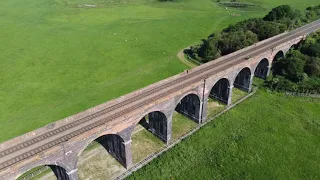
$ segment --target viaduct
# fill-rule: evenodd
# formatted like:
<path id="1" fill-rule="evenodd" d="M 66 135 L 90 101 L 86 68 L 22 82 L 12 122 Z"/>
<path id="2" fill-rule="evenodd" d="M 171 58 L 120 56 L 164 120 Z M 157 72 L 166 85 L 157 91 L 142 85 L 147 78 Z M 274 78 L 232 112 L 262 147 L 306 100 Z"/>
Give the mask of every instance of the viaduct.
<path id="1" fill-rule="evenodd" d="M 280 54 L 284 55 L 290 48 L 298 43 L 311 33 L 319 29 L 320 25 L 320 19 L 290 32 L 286 32 L 210 62 L 194 68 L 123 96 L 53 123 L 0 144 L 0 180 L 7 180 L 15 179 L 32 168 L 45 165 L 51 168 L 59 180 L 78 180 L 77 161 L 79 156 L 90 143 L 94 141 L 100 142 L 111 155 L 127 168 L 132 167 L 131 135 L 135 126 L 140 123 L 156 136 L 165 142 L 169 142 L 171 138 L 173 112 L 176 111 L 199 123 L 206 122 L 207 98 L 213 98 L 227 105 L 231 104 L 232 90 L 233 86 L 247 92 L 251 90 L 253 77 L 267 78 L 272 64 L 275 57 Z"/>

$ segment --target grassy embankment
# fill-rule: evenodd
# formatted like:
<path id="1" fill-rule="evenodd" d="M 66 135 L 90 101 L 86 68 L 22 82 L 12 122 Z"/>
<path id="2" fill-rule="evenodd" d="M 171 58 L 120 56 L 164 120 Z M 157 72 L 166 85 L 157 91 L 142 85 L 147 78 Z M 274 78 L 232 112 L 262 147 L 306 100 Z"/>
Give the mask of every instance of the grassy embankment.
<path id="1" fill-rule="evenodd" d="M 226 10 L 211 1 L 203 0 L 181 0 L 171 3 L 160 3 L 155 0 L 115 0 L 111 1 L 93 0 L 55 1 L 45 0 L 41 1 L 35 0 L 1 0 L 0 5 L 1 38 L 0 55 L 1 72 L 0 77 L 0 125 L 0 142 L 4 141 L 73 114 L 180 72 L 188 67 L 178 61 L 176 54 L 180 49 L 194 43 L 207 36 L 212 32 L 249 17 L 261 17 L 270 9 L 280 4 L 290 4 L 301 9 L 316 3 L 318 0 L 298 1 L 284 0 L 280 2 L 274 0 L 268 1 L 257 0 L 253 2 L 261 6 L 257 11 L 252 10 L 248 11 L 230 9 Z M 83 4 L 96 5 L 96 7 L 88 7 Z M 240 16 L 233 16 L 234 12 Z"/>

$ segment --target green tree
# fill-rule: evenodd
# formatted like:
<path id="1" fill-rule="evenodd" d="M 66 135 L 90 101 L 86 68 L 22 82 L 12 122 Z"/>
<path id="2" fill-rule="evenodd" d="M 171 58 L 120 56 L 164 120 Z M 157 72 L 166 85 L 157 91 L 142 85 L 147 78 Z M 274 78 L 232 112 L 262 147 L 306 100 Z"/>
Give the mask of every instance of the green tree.
<path id="1" fill-rule="evenodd" d="M 292 8 L 288 5 L 282 5 L 272 9 L 263 19 L 267 21 L 273 21 L 287 19 L 293 20 L 294 19 L 300 17 L 301 13 L 299 11 Z"/>
<path id="2" fill-rule="evenodd" d="M 275 90 L 284 91 L 289 91 L 294 92 L 298 90 L 298 88 L 299 88 L 297 84 L 289 80 L 282 76 L 274 76 L 276 77 L 271 77 L 266 80 L 265 85 L 270 88 Z"/>
<path id="3" fill-rule="evenodd" d="M 298 57 L 292 57 L 288 58 L 285 58 L 286 62 L 285 61 L 286 67 L 286 73 L 285 77 L 290 80 L 294 82 L 299 82 L 304 80 L 305 78 L 304 71 L 305 61 L 302 59 Z"/>
<path id="4" fill-rule="evenodd" d="M 225 33 L 227 32 L 222 33 L 221 38 L 218 43 L 218 48 L 220 49 L 221 53 L 221 55 L 225 55 L 241 49 L 245 47 L 249 46 L 259 41 L 257 35 L 250 31 L 236 31 L 238 32 Z"/>
<path id="5" fill-rule="evenodd" d="M 217 58 L 220 57 L 220 53 L 221 53 L 219 49 L 218 48 L 218 43 L 219 37 L 215 36 L 216 37 L 211 37 L 204 41 L 203 45 L 199 52 L 200 57 L 202 57 L 202 62 L 207 62 Z"/>
<path id="6" fill-rule="evenodd" d="M 310 41 L 312 42 L 307 42 L 310 44 L 306 44 L 302 45 L 301 50 L 301 52 L 309 56 L 318 57 L 320 57 L 320 42 L 311 43 L 313 42 L 312 39 Z"/>
<path id="7" fill-rule="evenodd" d="M 294 82 L 300 82 L 304 80 L 306 76 L 304 70 L 306 62 L 308 58 L 308 56 L 304 55 L 298 51 L 294 50 L 294 51 L 289 52 L 286 57 L 279 59 L 273 66 L 274 72 L 273 70 L 274 75 L 278 75 L 283 76 L 288 79 Z"/>
<path id="8" fill-rule="evenodd" d="M 320 58 L 316 57 L 310 57 L 306 62 L 304 69 L 305 72 L 310 76 L 316 77 L 320 77 Z"/>
<path id="9" fill-rule="evenodd" d="M 287 26 L 285 24 L 277 23 L 279 22 L 264 21 L 263 19 L 257 18 L 253 18 L 255 19 L 251 19 L 245 20 L 234 25 L 230 25 L 228 28 L 224 29 L 224 32 L 228 32 L 245 31 L 251 31 L 257 34 L 259 40 L 263 40 L 271 37 L 281 33 L 287 30 Z"/>
<path id="10" fill-rule="evenodd" d="M 242 21 L 241 21 L 233 25 L 229 25 L 229 27 L 224 29 L 223 32 L 230 32 L 245 31 L 249 30 L 253 32 L 256 32 L 257 27 L 258 27 L 265 22 L 263 19 L 259 18 L 251 18 L 253 19 L 249 19 Z"/>
<path id="11" fill-rule="evenodd" d="M 272 22 L 264 22 L 266 23 L 262 23 L 252 32 L 255 32 L 260 40 L 263 40 L 272 37 L 281 33 L 284 32 L 284 25 L 278 24 L 280 23 Z"/>
<path id="12" fill-rule="evenodd" d="M 317 6 L 309 7 L 308 7 L 305 12 L 305 16 L 307 20 L 312 20 L 317 19 L 320 15 L 320 5 Z"/>
<path id="13" fill-rule="evenodd" d="M 208 38 L 207 40 L 202 40 L 202 43 L 198 45 L 192 46 L 191 46 L 190 50 L 190 54 L 192 57 L 193 58 L 203 63 L 213 60 L 219 57 L 220 57 L 220 51 L 217 46 L 218 46 L 218 42 L 220 38 L 220 34 L 211 34 Z"/>

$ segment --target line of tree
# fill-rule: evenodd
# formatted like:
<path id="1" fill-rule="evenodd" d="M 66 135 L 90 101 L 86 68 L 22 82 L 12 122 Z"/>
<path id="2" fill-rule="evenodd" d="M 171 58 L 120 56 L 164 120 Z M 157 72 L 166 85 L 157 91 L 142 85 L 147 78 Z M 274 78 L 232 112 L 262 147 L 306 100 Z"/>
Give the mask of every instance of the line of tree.
<path id="1" fill-rule="evenodd" d="M 282 5 L 273 9 L 263 18 L 257 18 L 249 19 L 239 22 L 224 29 L 220 32 L 211 34 L 207 39 L 203 39 L 201 43 L 190 47 L 190 48 L 186 53 L 189 57 L 198 61 L 201 63 L 205 63 L 213 60 L 219 57 L 233 52 L 239 50 L 243 48 L 251 45 L 257 42 L 271 37 L 284 32 L 285 31 L 293 29 L 308 23 L 320 17 L 320 5 L 312 7 L 307 8 L 303 14 L 298 10 L 291 7 L 287 5 Z"/>
<path id="2" fill-rule="evenodd" d="M 272 75 L 265 81 L 265 85 L 270 88 L 274 90 L 281 91 L 300 92 L 315 93 L 320 93 L 320 31 L 308 36 L 305 41 L 301 42 L 299 46 L 295 49 L 291 49 L 284 57 L 276 59 L 272 66 Z"/>

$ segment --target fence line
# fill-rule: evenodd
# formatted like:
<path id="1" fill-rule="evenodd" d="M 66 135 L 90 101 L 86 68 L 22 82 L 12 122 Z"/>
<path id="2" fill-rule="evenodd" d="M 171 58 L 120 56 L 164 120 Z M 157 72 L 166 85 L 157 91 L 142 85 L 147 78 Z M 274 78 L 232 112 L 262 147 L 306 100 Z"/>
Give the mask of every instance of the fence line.
<path id="1" fill-rule="evenodd" d="M 320 94 L 309 93 L 305 93 L 293 92 L 285 92 L 286 95 L 296 96 L 305 97 L 320 98 Z"/>
<path id="2" fill-rule="evenodd" d="M 147 164 L 159 156 L 179 143 L 186 138 L 193 134 L 201 128 L 211 121 L 215 119 L 223 114 L 236 106 L 256 93 L 257 88 L 254 88 L 252 92 L 242 98 L 238 101 L 231 105 L 226 107 L 226 108 L 217 114 L 213 116 L 212 116 L 205 122 L 199 125 L 192 129 L 182 136 L 176 140 L 167 144 L 167 145 L 163 147 L 159 150 L 153 153 L 147 157 L 143 160 L 137 163 L 132 167 L 122 174 L 115 179 L 117 180 L 121 180 L 127 177 Z"/>

